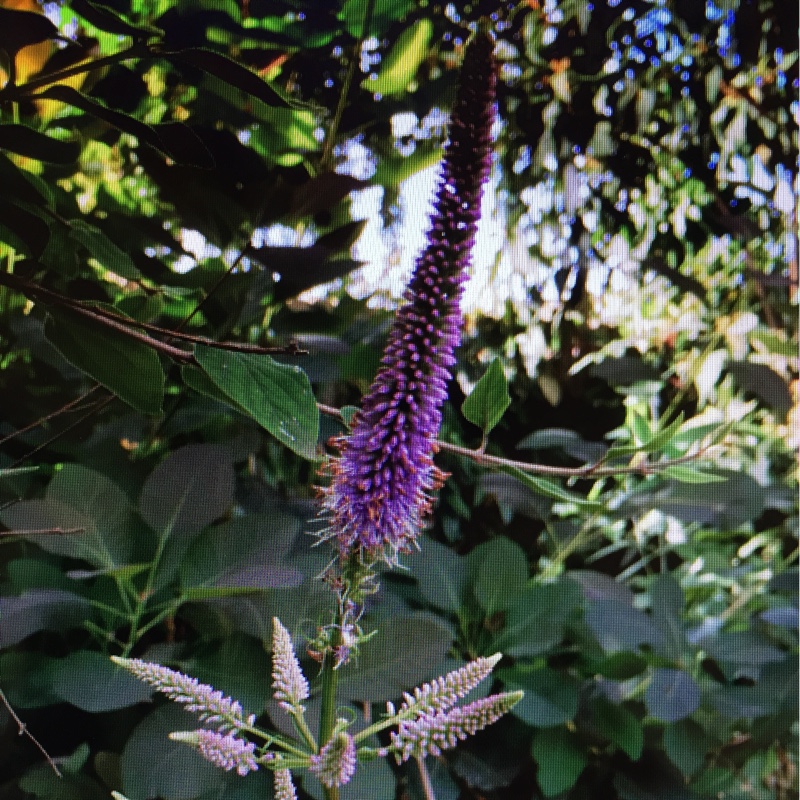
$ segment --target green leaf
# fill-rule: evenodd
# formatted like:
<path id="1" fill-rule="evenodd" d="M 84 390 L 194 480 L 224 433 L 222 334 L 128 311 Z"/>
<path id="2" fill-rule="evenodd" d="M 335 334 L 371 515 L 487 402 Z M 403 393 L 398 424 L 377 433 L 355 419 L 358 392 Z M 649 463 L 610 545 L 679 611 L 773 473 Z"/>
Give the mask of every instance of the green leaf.
<path id="1" fill-rule="evenodd" d="M 203 796 L 219 796 L 225 781 L 225 772 L 210 763 L 190 747 L 169 739 L 169 733 L 176 730 L 195 730 L 198 726 L 197 717 L 172 704 L 162 706 L 145 718 L 133 731 L 126 741 L 122 754 L 121 765 L 122 789 L 125 795 L 132 798 L 146 798 L 159 797 L 165 800 L 189 800 Z M 153 768 L 154 764 L 160 765 L 158 769 Z"/>
<path id="2" fill-rule="evenodd" d="M 390 96 L 404 92 L 415 76 L 420 66 L 426 57 L 433 32 L 433 23 L 429 18 L 423 17 L 404 30 L 383 60 L 376 79 L 366 78 L 361 83 L 362 88 L 377 94 Z"/>
<path id="3" fill-rule="evenodd" d="M 549 727 L 559 725 L 574 719 L 579 707 L 580 682 L 567 674 L 548 667 L 533 669 L 522 667 L 517 667 L 502 671 L 499 677 L 509 689 L 521 689 L 525 691 L 524 698 L 513 708 L 513 714 L 529 725 L 536 727 Z"/>
<path id="4" fill-rule="evenodd" d="M 119 487 L 102 474 L 77 464 L 66 464 L 55 476 L 48 486 L 45 497 L 16 503 L 2 511 L 2 521 L 9 527 L 20 530 L 48 530 L 53 528 L 75 532 L 58 534 L 24 534 L 25 539 L 35 543 L 45 551 L 83 560 L 104 571 L 112 570 L 127 563 L 136 544 L 130 506 L 126 495 Z"/>
<path id="5" fill-rule="evenodd" d="M 379 162 L 373 178 L 373 183 L 396 189 L 403 182 L 426 168 L 436 165 L 442 159 L 443 151 L 438 144 L 422 142 L 413 153 L 407 156 L 393 155 L 382 158 Z"/>
<path id="6" fill-rule="evenodd" d="M 553 480 L 529 474 L 519 469 L 513 467 L 503 468 L 503 471 L 511 475 L 539 494 L 557 500 L 574 504 L 582 511 L 586 513 L 593 513 L 599 511 L 603 508 L 603 504 L 595 501 L 589 501 L 580 495 L 569 491 Z"/>
<path id="7" fill-rule="evenodd" d="M 364 31 L 365 5 L 363 0 L 345 0 L 342 9 L 339 13 L 339 18 L 344 22 L 345 28 L 350 35 L 356 38 L 373 35 L 381 36 L 392 23 L 403 20 L 414 6 L 413 0 L 375 0 L 368 30 Z"/>
<path id="8" fill-rule="evenodd" d="M 566 728 L 560 727 L 552 729 L 539 731 L 535 736 L 532 745 L 532 753 L 537 765 L 537 779 L 542 792 L 549 797 L 562 793 L 573 786 L 588 762 L 586 753 L 575 737 Z"/>
<path id="9" fill-rule="evenodd" d="M 665 446 L 676 436 L 684 422 L 684 414 L 681 412 L 676 419 L 665 428 L 657 432 L 647 441 L 643 442 L 642 448 L 646 453 L 651 453 L 661 449 Z"/>
<path id="10" fill-rule="evenodd" d="M 596 462 L 603 458 L 608 450 L 608 446 L 600 442 L 584 440 L 579 434 L 572 430 L 560 428 L 546 428 L 537 431 L 523 438 L 515 447 L 519 450 L 530 449 L 535 450 L 558 449 L 572 457 L 585 462 Z"/>
<path id="11" fill-rule="evenodd" d="M 550 584 L 533 586 L 516 596 L 506 611 L 504 627 L 492 642 L 492 647 L 496 650 L 515 657 L 533 657 L 546 653 L 557 645 L 563 637 L 566 624 L 581 603 L 582 594 L 579 586 L 572 580 L 564 579 Z"/>
<path id="12" fill-rule="evenodd" d="M 682 670 L 659 667 L 654 670 L 652 679 L 645 693 L 645 701 L 649 715 L 664 722 L 671 723 L 686 718 L 696 711 L 700 704 L 701 695 L 699 687 L 692 677 Z"/>
<path id="13" fill-rule="evenodd" d="M 655 623 L 663 634 L 662 652 L 669 657 L 676 659 L 680 657 L 686 646 L 686 640 L 681 619 L 683 612 L 685 601 L 684 595 L 679 583 L 671 574 L 661 574 L 654 579 L 650 587 L 651 614 Z"/>
<path id="14" fill-rule="evenodd" d="M 596 698 L 592 705 L 593 714 L 597 727 L 603 735 L 625 752 L 634 761 L 638 760 L 641 755 L 644 743 L 644 733 L 642 725 L 638 718 L 626 708 L 612 703 L 602 698 Z"/>
<path id="15" fill-rule="evenodd" d="M 356 406 L 348 405 L 341 407 L 340 412 L 344 423 L 348 428 L 352 428 L 353 421 L 360 409 Z"/>
<path id="16" fill-rule="evenodd" d="M 105 712 L 125 708 L 146 700 L 152 695 L 153 691 L 150 687 L 133 677 L 129 672 L 114 665 L 106 656 L 96 652 L 78 651 L 51 663 L 51 683 L 53 692 L 62 700 L 72 704 L 82 710 L 94 713 Z"/>
<path id="17" fill-rule="evenodd" d="M 300 518 L 279 508 L 265 514 L 252 513 L 209 529 L 195 539 L 180 564 L 180 575 L 184 593 L 200 587 L 207 588 L 236 587 L 254 589 L 300 585 L 303 579 L 303 574 L 289 563 L 288 552 L 303 528 Z"/>
<path id="18" fill-rule="evenodd" d="M 454 613 L 461 609 L 467 581 L 466 572 L 466 558 L 458 555 L 455 551 L 433 540 L 425 541 L 421 552 L 415 560 L 413 576 L 417 579 L 420 593 L 426 601 L 437 608 Z"/>
<path id="19" fill-rule="evenodd" d="M 8 647 L 16 644 L 31 634 L 41 630 L 51 630 L 62 631 L 72 627 L 79 628 L 83 620 L 91 617 L 91 607 L 88 600 L 71 592 L 53 588 L 36 588 L 28 591 L 17 597 L 11 596 L 0 597 L 0 647 Z"/>
<path id="20" fill-rule="evenodd" d="M 632 607 L 628 602 L 615 598 L 605 598 L 588 602 L 584 620 L 596 636 L 601 647 L 608 653 L 620 651 L 633 651 L 643 644 L 659 646 L 662 641 L 662 634 L 655 624 L 651 616 L 640 610 Z"/>
<path id="21" fill-rule="evenodd" d="M 164 33 L 156 28 L 134 26 L 108 8 L 85 0 L 70 0 L 70 9 L 99 30 L 119 35 L 131 37 L 135 39 L 146 38 Z"/>
<path id="22" fill-rule="evenodd" d="M 696 484 L 717 483 L 727 481 L 727 476 L 707 472 L 691 467 L 680 464 L 664 468 L 661 474 L 679 481 L 683 483 Z"/>
<path id="23" fill-rule="evenodd" d="M 60 37 L 58 30 L 48 18 L 43 15 L 26 11 L 22 11 L 0 8 L 0 49 L 6 52 L 9 57 L 14 57 L 18 51 L 25 47 Z"/>
<path id="24" fill-rule="evenodd" d="M 642 447 L 652 439 L 653 435 L 652 431 L 647 421 L 639 414 L 631 408 L 630 413 L 630 427 L 638 446 Z"/>
<path id="25" fill-rule="evenodd" d="M 139 500 L 139 507 L 142 518 L 158 533 L 168 532 L 180 536 L 199 531 L 224 514 L 230 509 L 234 499 L 235 477 L 230 452 L 224 446 L 208 444 L 192 444 L 183 447 L 173 452 L 153 470 L 143 485 Z"/>
<path id="26" fill-rule="evenodd" d="M 528 566 L 525 554 L 521 547 L 505 537 L 498 537 L 478 546 L 469 554 L 468 559 L 473 579 L 471 583 L 476 598 L 488 616 L 507 608 L 512 599 L 524 589 L 528 578 Z"/>
<path id="27" fill-rule="evenodd" d="M 135 136 L 141 143 L 146 144 L 163 153 L 177 163 L 209 168 L 214 165 L 213 159 L 203 143 L 189 128 L 179 123 L 161 124 L 158 129 L 129 115 L 111 108 L 89 97 L 66 85 L 57 85 L 48 88 L 35 95 L 34 99 L 52 100 L 68 104 L 100 119 L 121 131 Z"/>
<path id="28" fill-rule="evenodd" d="M 165 377 L 157 354 L 144 344 L 66 311 L 50 309 L 45 331 L 47 338 L 70 363 L 89 375 L 135 409 L 146 414 L 160 414 L 163 400 Z"/>
<path id="29" fill-rule="evenodd" d="M 708 738 L 700 725 L 692 720 L 685 719 L 664 727 L 663 736 L 663 744 L 664 750 L 670 761 L 678 767 L 684 775 L 689 776 L 697 772 L 703 764 L 709 748 Z"/>
<path id="30" fill-rule="evenodd" d="M 482 429 L 485 436 L 496 426 L 511 403 L 507 382 L 500 359 L 496 358 L 491 364 L 462 405 L 461 409 L 466 419 Z"/>
<path id="31" fill-rule="evenodd" d="M 271 660 L 262 642 L 240 633 L 235 633 L 229 636 L 210 652 L 206 651 L 201 656 L 182 668 L 200 681 L 209 685 L 240 702 L 246 710 L 253 711 L 263 709 L 272 697 L 272 691 L 268 681 L 264 681 L 263 676 L 271 673 Z"/>
<path id="32" fill-rule="evenodd" d="M 165 58 L 181 63 L 185 63 L 202 70 L 231 86 L 263 102 L 268 106 L 288 108 L 290 104 L 287 100 L 258 75 L 242 65 L 219 53 L 210 50 L 199 48 L 189 48 L 184 50 L 161 53 Z"/>
<path id="33" fill-rule="evenodd" d="M 394 697 L 436 676 L 435 671 L 445 659 L 454 638 L 452 630 L 442 619 L 423 613 L 416 613 L 406 616 L 394 616 L 384 621 L 376 635 L 361 649 L 358 660 L 341 675 L 339 684 L 340 697 L 361 701 L 384 702 L 387 697 Z M 402 642 L 402 647 L 397 647 L 397 642 Z"/>
<path id="34" fill-rule="evenodd" d="M 597 668 L 597 673 L 614 681 L 624 681 L 643 673 L 647 667 L 647 663 L 645 659 L 633 652 L 619 651 L 609 655 L 601 661 Z"/>
<path id="35" fill-rule="evenodd" d="M 50 229 L 47 223 L 37 214 L 19 205 L 9 203 L 0 199 L 0 238 L 5 239 L 8 244 L 23 253 L 35 259 L 40 259 L 50 238 Z M 3 227 L 11 233 L 11 237 L 3 236 Z"/>
<path id="36" fill-rule="evenodd" d="M 319 430 L 319 413 L 308 377 L 299 367 L 280 364 L 265 355 L 229 352 L 216 348 L 198 345 L 195 349 L 196 360 L 216 386 L 281 442 L 300 455 L 311 460 L 318 458 L 316 449 Z"/>
<path id="37" fill-rule="evenodd" d="M 72 164 L 77 160 L 81 152 L 80 142 L 70 142 L 59 140 L 41 133 L 26 126 L 17 124 L 0 124 L 0 149 L 5 149 L 23 156 L 44 162 L 60 164 Z M 10 13 L 0 9 L 0 13 Z"/>
<path id="38" fill-rule="evenodd" d="M 201 369 L 192 365 L 185 365 L 181 367 L 181 376 L 185 384 L 192 389 L 202 395 L 211 399 L 230 405 L 237 407 L 240 412 L 247 415 L 247 412 L 232 401 Z"/>
<path id="39" fill-rule="evenodd" d="M 139 280 L 141 275 L 135 266 L 130 256 L 119 247 L 100 229 L 80 219 L 70 220 L 70 229 L 69 238 L 80 244 L 105 268 L 125 278 L 133 280 Z"/>

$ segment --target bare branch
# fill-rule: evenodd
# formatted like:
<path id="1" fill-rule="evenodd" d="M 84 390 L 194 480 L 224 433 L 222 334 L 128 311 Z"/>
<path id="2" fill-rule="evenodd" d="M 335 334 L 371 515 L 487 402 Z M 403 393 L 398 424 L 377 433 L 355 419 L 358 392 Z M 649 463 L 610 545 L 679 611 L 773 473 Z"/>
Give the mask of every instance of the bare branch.
<path id="1" fill-rule="evenodd" d="M 53 760 L 38 740 L 30 732 L 25 724 L 16 713 L 1 688 L 0 690 L 0 702 L 6 709 L 18 727 L 18 735 L 25 736 L 37 747 L 55 773 L 59 778 L 64 777 Z"/>
<path id="2" fill-rule="evenodd" d="M 468 458 L 481 466 L 504 468 L 514 468 L 526 473 L 569 478 L 590 478 L 607 477 L 624 474 L 652 475 L 657 474 L 667 468 L 695 461 L 706 453 L 709 447 L 699 448 L 696 452 L 676 458 L 654 462 L 644 461 L 640 463 L 616 466 L 605 466 L 605 459 L 580 467 L 560 467 L 519 461 L 490 455 L 479 449 L 472 449 L 440 441 L 437 444 L 437 450 Z M 318 402 L 320 412 L 344 422 L 342 412 L 338 409 Z"/>

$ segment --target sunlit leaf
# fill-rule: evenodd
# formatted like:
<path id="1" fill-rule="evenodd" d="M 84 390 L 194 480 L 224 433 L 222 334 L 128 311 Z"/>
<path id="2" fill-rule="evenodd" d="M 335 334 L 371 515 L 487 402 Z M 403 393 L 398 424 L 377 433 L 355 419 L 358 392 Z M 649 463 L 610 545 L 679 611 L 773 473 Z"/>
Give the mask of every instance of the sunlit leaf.
<path id="1" fill-rule="evenodd" d="M 281 442 L 305 458 L 315 459 L 319 428 L 319 414 L 308 378 L 299 367 L 279 364 L 268 356 L 234 352 L 198 345 L 195 352 L 199 364 L 218 388 Z"/>
<path id="2" fill-rule="evenodd" d="M 462 405 L 462 412 L 469 421 L 481 428 L 486 436 L 496 426 L 511 403 L 511 398 L 508 392 L 508 385 L 500 359 L 495 359 L 477 383 Z"/>

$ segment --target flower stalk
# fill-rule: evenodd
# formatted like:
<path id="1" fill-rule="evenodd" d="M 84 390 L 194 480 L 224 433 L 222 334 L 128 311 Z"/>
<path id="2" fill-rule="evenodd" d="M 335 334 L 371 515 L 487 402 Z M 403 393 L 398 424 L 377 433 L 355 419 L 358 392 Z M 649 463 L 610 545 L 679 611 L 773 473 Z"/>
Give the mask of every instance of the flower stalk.
<path id="1" fill-rule="evenodd" d="M 433 454 L 455 350 L 460 341 L 461 316 L 459 304 L 477 230 L 482 193 L 491 165 L 491 130 L 494 119 L 496 72 L 491 33 L 476 33 L 466 50 L 458 95 L 451 116 L 449 132 L 426 245 L 418 260 L 391 330 L 378 374 L 354 419 L 350 435 L 341 442 L 341 456 L 331 462 L 332 483 L 324 492 L 324 508 L 331 525 L 325 537 L 333 540 L 341 563 L 355 557 L 366 565 L 381 560 L 395 566 L 401 553 L 410 552 L 433 502 L 432 495 L 443 479 L 434 467 Z"/>

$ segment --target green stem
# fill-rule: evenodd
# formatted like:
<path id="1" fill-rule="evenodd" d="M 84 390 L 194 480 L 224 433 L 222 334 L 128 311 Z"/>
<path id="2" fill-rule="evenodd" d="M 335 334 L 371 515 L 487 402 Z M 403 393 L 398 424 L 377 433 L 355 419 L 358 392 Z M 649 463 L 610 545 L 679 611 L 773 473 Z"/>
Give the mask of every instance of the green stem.
<path id="1" fill-rule="evenodd" d="M 319 171 L 323 172 L 330 167 L 333 155 L 333 149 L 343 114 L 347 103 L 347 99 L 363 44 L 367 38 L 375 4 L 375 0 L 367 0 L 363 19 L 361 35 L 351 54 L 339 99 L 331 124 L 325 139 L 319 165 Z"/>
<path id="2" fill-rule="evenodd" d="M 149 599 L 152 593 L 158 567 L 171 533 L 174 522 L 174 518 L 159 538 L 157 549 L 149 569 L 144 589 L 137 598 L 137 602 L 130 619 L 130 631 L 129 640 L 121 655 L 123 658 L 127 658 L 142 634 L 139 624 L 147 607 Z"/>
<path id="3" fill-rule="evenodd" d="M 306 722 L 304 715 L 299 711 L 292 714 L 292 718 L 298 731 L 313 753 L 317 753 L 319 749 L 313 735 Z"/>
<path id="4" fill-rule="evenodd" d="M 323 675 L 322 700 L 320 727 L 320 742 L 323 746 L 330 738 L 335 726 L 336 692 L 338 681 L 338 672 L 334 669 L 335 659 L 333 652 L 329 651 L 325 655 L 322 671 Z"/>
<path id="5" fill-rule="evenodd" d="M 336 709 L 336 692 L 338 681 L 338 672 L 335 668 L 335 655 L 332 648 L 326 652 L 322 667 L 323 682 L 319 743 L 321 748 L 330 740 L 336 721 L 335 715 Z M 330 788 L 324 787 L 325 800 L 339 800 L 339 793 L 338 788 Z"/>

